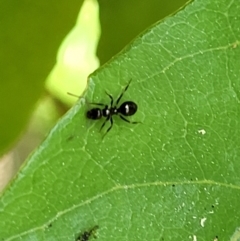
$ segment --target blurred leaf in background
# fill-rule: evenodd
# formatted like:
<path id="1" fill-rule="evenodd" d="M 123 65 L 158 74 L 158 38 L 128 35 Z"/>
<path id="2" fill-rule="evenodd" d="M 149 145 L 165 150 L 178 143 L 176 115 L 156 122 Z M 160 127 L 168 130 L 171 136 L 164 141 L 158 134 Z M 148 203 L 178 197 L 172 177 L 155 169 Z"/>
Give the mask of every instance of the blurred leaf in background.
<path id="1" fill-rule="evenodd" d="M 30 115 L 43 92 L 46 78 L 48 76 L 56 61 L 56 54 L 61 42 L 71 28 L 74 26 L 82 1 L 76 0 L 71 1 L 71 3 L 61 0 L 57 2 L 53 0 L 45 1 L 16 1 L 10 0 L 0 2 L 0 64 L 1 68 L 0 75 L 1 86 L 0 91 L 0 111 L 1 115 L 0 122 L 0 152 L 1 154 L 9 148 L 27 125 Z"/>
<path id="2" fill-rule="evenodd" d="M 119 1 L 99 0 L 100 12 L 100 19 L 102 32 L 98 48 L 97 54 L 100 60 L 101 65 L 108 61 L 111 57 L 117 54 L 125 46 L 131 41 L 145 29 L 160 20 L 176 11 L 185 4 L 189 0 L 123 0 Z"/>

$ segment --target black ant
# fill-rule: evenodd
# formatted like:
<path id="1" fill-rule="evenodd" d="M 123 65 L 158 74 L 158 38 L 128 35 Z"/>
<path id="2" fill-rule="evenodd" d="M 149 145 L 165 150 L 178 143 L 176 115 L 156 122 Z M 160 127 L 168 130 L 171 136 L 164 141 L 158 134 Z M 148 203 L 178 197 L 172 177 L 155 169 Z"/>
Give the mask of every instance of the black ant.
<path id="1" fill-rule="evenodd" d="M 110 103 L 110 107 L 107 105 L 100 103 L 89 103 L 91 104 L 100 106 L 104 106 L 104 108 L 103 109 L 99 108 L 93 108 L 87 111 L 86 116 L 88 119 L 97 120 L 103 118 L 101 117 L 105 117 L 106 119 L 102 125 L 100 129 L 100 132 L 102 129 L 105 125 L 107 121 L 110 121 L 110 126 L 107 130 L 103 137 L 110 131 L 113 125 L 113 120 L 112 116 L 115 115 L 119 115 L 121 119 L 129 123 L 134 124 L 141 123 L 135 121 L 131 122 L 123 116 L 131 116 L 135 114 L 137 110 L 137 104 L 131 101 L 127 101 L 121 104 L 120 107 L 117 107 L 122 97 L 127 90 L 132 80 L 130 80 L 128 84 L 124 89 L 121 94 L 118 98 L 115 105 L 113 105 L 114 100 L 112 96 L 106 92 L 106 93 L 109 97 L 111 101 Z M 75 96 L 75 95 L 68 93 L 71 95 Z"/>

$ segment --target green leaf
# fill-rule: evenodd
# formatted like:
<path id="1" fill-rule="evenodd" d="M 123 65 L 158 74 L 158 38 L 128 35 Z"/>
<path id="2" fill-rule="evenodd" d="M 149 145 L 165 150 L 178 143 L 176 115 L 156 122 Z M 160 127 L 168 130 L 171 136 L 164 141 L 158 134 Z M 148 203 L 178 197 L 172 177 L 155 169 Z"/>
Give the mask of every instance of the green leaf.
<path id="1" fill-rule="evenodd" d="M 0 143 L 0 154 L 4 152 L 22 131 L 27 122 L 31 112 L 43 91 L 45 80 L 55 63 L 57 50 L 61 42 L 68 32 L 74 26 L 82 1 L 76 0 L 70 2 L 61 0 L 56 2 L 55 0 L 45 1 L 17 1 L 9 0 L 0 2 L 0 62 L 1 69 L 0 74 L 1 85 L 0 92 L 0 111 L 1 115 L 0 122 L 0 130 L 1 134 Z"/>
<path id="2" fill-rule="evenodd" d="M 240 35 L 240 6 L 237 1 L 200 1 L 196 0 L 174 16 L 167 18 L 142 34 L 121 53 L 117 57 L 94 73 L 90 78 L 86 99 L 82 98 L 59 122 L 44 142 L 29 159 L 18 175 L 1 197 L 0 210 L 0 239 L 5 240 L 74 240 L 78 236 L 95 236 L 99 240 L 234 240 L 238 237 L 240 211 L 239 207 L 240 193 L 239 161 L 240 109 L 239 105 L 240 93 L 239 43 Z M 121 101 L 132 100 L 138 104 L 138 112 L 130 119 L 143 124 L 131 125 L 114 116 L 114 126 L 102 141 L 103 135 L 109 124 L 99 134 L 99 130 L 104 120 L 92 121 L 85 119 L 85 113 L 89 106 L 88 102 L 110 103 L 105 90 L 116 99 L 131 78 L 131 84 Z"/>
<path id="3" fill-rule="evenodd" d="M 153 24 L 179 9 L 182 6 L 189 0 L 170 0 L 166 1 L 152 0 L 137 0 L 111 1 L 110 5 L 108 1 L 102 0 L 98 0 L 101 11 L 100 17 L 102 33 L 99 44 L 98 49 L 98 56 L 102 64 L 108 61 L 115 55 L 120 51 L 136 36 L 141 32 L 148 27 Z"/>

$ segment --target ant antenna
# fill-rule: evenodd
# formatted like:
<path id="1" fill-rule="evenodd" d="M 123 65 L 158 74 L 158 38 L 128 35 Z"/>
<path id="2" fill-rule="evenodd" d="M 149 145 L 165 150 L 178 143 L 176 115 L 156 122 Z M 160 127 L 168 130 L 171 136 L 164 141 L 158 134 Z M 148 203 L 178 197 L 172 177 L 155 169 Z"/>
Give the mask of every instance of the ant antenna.
<path id="1" fill-rule="evenodd" d="M 74 97 L 80 98 L 82 97 L 69 92 L 67 92 L 67 94 Z"/>

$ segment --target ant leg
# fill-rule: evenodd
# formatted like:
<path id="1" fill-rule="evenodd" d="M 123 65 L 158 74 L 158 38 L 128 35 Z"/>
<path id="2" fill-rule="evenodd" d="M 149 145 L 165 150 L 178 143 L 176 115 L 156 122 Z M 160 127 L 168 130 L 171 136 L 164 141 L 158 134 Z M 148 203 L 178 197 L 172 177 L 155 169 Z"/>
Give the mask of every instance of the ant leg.
<path id="1" fill-rule="evenodd" d="M 122 92 L 118 99 L 117 98 L 116 105 L 118 105 L 118 104 L 121 99 L 123 95 L 127 90 L 132 80 L 131 78 L 128 84 Z"/>
<path id="2" fill-rule="evenodd" d="M 105 92 L 109 97 L 111 100 L 111 108 L 113 105 L 113 97 L 105 91 Z"/>
<path id="3" fill-rule="evenodd" d="M 113 125 L 113 120 L 111 116 L 110 121 L 111 125 L 110 126 L 107 130 L 105 134 L 104 134 L 102 138 L 104 138 L 106 134 L 110 131 Z"/>
<path id="4" fill-rule="evenodd" d="M 134 121 L 133 122 L 128 120 L 122 116 L 120 115 L 119 115 L 121 119 L 131 124 L 137 124 L 142 122 L 138 122 Z"/>
<path id="5" fill-rule="evenodd" d="M 69 92 L 67 92 L 67 94 L 74 97 L 80 98 L 82 97 Z"/>
<path id="6" fill-rule="evenodd" d="M 108 116 L 102 125 L 100 129 L 100 132 L 105 125 L 108 120 L 109 122 L 110 116 Z"/>

